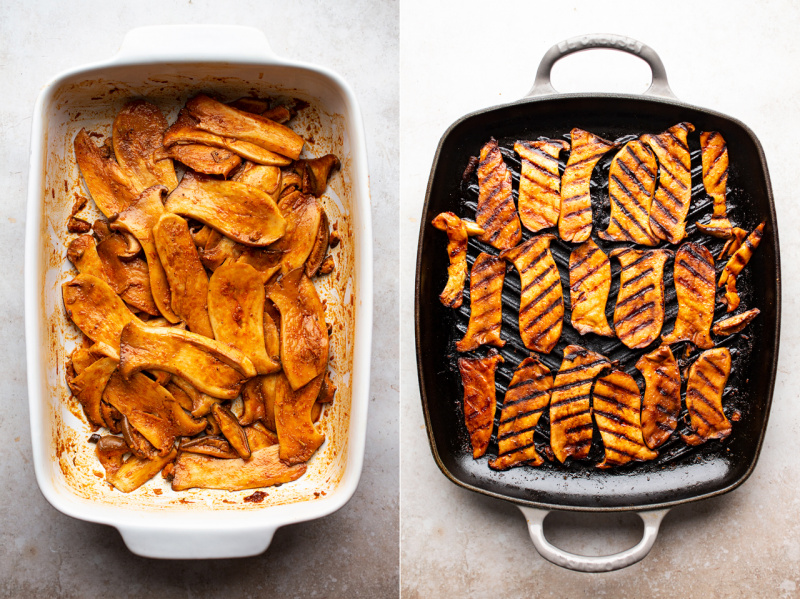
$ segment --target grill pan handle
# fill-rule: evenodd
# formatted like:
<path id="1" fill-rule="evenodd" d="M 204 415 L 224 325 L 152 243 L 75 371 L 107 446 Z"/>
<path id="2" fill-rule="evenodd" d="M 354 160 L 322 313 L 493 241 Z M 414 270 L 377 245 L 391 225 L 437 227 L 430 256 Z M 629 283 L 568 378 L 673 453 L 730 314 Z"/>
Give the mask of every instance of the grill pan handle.
<path id="1" fill-rule="evenodd" d="M 632 38 L 613 34 L 590 34 L 570 38 L 551 47 L 545 54 L 540 63 L 532 89 L 528 93 L 526 97 L 532 97 L 559 93 L 553 87 L 551 81 L 551 71 L 556 62 L 562 58 L 573 53 L 596 48 L 614 49 L 634 55 L 642 59 L 650 66 L 652 74 L 652 82 L 649 88 L 645 91 L 644 95 L 658 96 L 672 98 L 676 97 L 669 86 L 664 65 L 657 53 L 650 47 Z"/>
<path id="2" fill-rule="evenodd" d="M 530 535 L 535 547 L 542 557 L 555 564 L 564 568 L 582 572 L 608 572 L 625 568 L 642 560 L 651 550 L 655 541 L 662 521 L 670 509 L 641 512 L 636 512 L 644 524 L 644 533 L 640 542 L 635 546 L 619 553 L 606 556 L 583 556 L 571 553 L 558 548 L 551 544 L 546 538 L 543 531 L 544 520 L 551 511 L 518 506 L 526 518 Z"/>

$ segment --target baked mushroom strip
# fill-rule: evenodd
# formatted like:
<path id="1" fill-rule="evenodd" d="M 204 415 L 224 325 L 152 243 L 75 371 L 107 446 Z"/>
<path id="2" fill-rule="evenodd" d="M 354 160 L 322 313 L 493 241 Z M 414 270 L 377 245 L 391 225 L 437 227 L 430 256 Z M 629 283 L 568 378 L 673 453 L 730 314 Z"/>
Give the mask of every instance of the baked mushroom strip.
<path id="1" fill-rule="evenodd" d="M 549 403 L 551 390 L 553 383 L 553 377 L 550 370 L 533 354 L 520 363 L 512 378 L 504 399 L 498 432 L 498 458 L 489 461 L 489 466 L 494 469 L 504 470 L 521 465 L 540 466 L 544 459 L 537 453 L 534 443 L 534 431 L 543 412 Z"/>
<path id="2" fill-rule="evenodd" d="M 286 229 L 284 235 L 277 241 L 270 246 L 270 250 L 282 251 L 281 264 L 281 270 L 283 274 L 304 266 L 312 251 L 319 235 L 324 213 L 321 203 L 314 196 L 295 191 L 281 199 L 278 203 L 278 207 L 286 223 Z M 325 225 L 324 238 L 328 239 L 329 231 Z"/>
<path id="3" fill-rule="evenodd" d="M 656 458 L 658 453 L 648 448 L 644 442 L 640 418 L 641 400 L 639 388 L 631 375 L 617 369 L 596 380 L 592 394 L 592 411 L 605 448 L 605 459 L 596 467 L 603 469 L 624 465 L 632 461 L 646 461 Z"/>
<path id="4" fill-rule="evenodd" d="M 233 240 L 248 246 L 265 246 L 281 238 L 286 230 L 286 223 L 278 208 L 269 195 L 254 187 L 234 181 L 221 181 L 202 175 L 187 172 L 182 179 L 180 184 L 169 196 L 165 205 L 167 211 L 195 219 L 214 228 Z"/>
<path id="5" fill-rule="evenodd" d="M 563 298 L 560 275 L 549 248 L 555 236 L 551 234 L 542 234 L 516 247 L 501 253 L 500 257 L 512 262 L 518 270 L 521 281 L 521 292 L 519 314 L 519 329 L 521 337 L 526 348 L 546 354 L 553 350 L 561 335 L 564 311 Z"/>
<path id="6" fill-rule="evenodd" d="M 291 387 L 285 376 L 279 374 L 276 379 L 274 406 L 274 417 L 280 448 L 280 456 L 282 461 L 287 464 L 296 464 L 308 461 L 325 440 L 325 435 L 320 433 L 314 426 L 312 414 L 325 374 L 320 374 L 303 387 L 295 391 Z"/>
<path id="7" fill-rule="evenodd" d="M 681 408 L 681 398 L 680 394 L 681 382 L 679 367 L 669 346 L 663 345 L 655 350 L 642 356 L 636 364 L 636 368 L 640 371 L 645 380 L 645 391 L 642 405 L 641 420 L 645 443 L 652 449 L 656 449 L 666 441 L 676 429 Z"/>
<path id="8" fill-rule="evenodd" d="M 726 142 L 720 132 L 701 132 L 700 135 L 703 182 L 706 191 L 713 201 L 713 211 L 711 219 L 707 224 L 697 223 L 698 229 L 712 236 L 724 238 L 730 238 L 732 234 L 732 227 L 727 215 L 726 195 L 727 191 L 727 181 L 729 162 Z"/>
<path id="9" fill-rule="evenodd" d="M 723 302 L 727 305 L 727 312 L 732 312 L 739 306 L 740 298 L 736 289 L 736 280 L 738 276 L 751 259 L 753 253 L 757 248 L 762 238 L 765 222 L 763 222 L 751 232 L 729 260 L 722 272 L 719 281 L 719 286 L 725 285 L 726 289 Z"/>
<path id="10" fill-rule="evenodd" d="M 516 141 L 514 149 L 521 159 L 521 171 L 519 189 L 518 210 L 522 225 L 534 232 L 557 225 L 560 212 L 561 198 L 560 192 L 561 182 L 559 171 L 558 157 L 561 152 L 569 149 L 570 145 L 564 140 L 547 139 L 536 141 Z"/>
<path id="11" fill-rule="evenodd" d="M 88 366 L 73 379 L 68 380 L 69 388 L 81 404 L 93 430 L 105 426 L 100 409 L 103 394 L 109 379 L 117 368 L 118 360 L 112 358 L 104 357 L 97 360 Z"/>
<path id="12" fill-rule="evenodd" d="M 650 147 L 657 157 L 659 164 L 659 181 L 651 207 L 650 216 L 650 227 L 656 237 L 674 244 L 680 242 L 685 236 L 685 220 L 689 210 L 691 199 L 691 168 L 690 155 L 687 143 L 687 135 L 695 129 L 691 123 L 680 123 L 658 135 L 646 134 L 641 137 Z"/>
<path id="13" fill-rule="evenodd" d="M 522 237 L 519 218 L 512 195 L 512 177 L 504 162 L 497 141 L 492 139 L 481 148 L 477 173 L 479 185 L 479 195 L 476 213 L 476 222 L 485 231 L 478 238 L 500 250 L 514 247 L 519 243 Z"/>
<path id="14" fill-rule="evenodd" d="M 122 332 L 119 369 L 121 374 L 128 378 L 133 374 L 145 369 L 162 370 L 186 379 L 198 390 L 211 396 L 223 399 L 233 399 L 237 397 L 244 382 L 257 374 L 252 362 L 240 351 L 228 345 L 197 334 L 169 327 L 157 328 L 131 321 Z"/>
<path id="15" fill-rule="evenodd" d="M 477 359 L 459 358 L 458 364 L 464 390 L 463 407 L 465 422 L 473 452 L 473 459 L 477 459 L 484 455 L 488 446 L 493 428 L 496 406 L 495 372 L 498 364 L 504 361 L 503 357 L 496 352 L 484 358 Z"/>
<path id="16" fill-rule="evenodd" d="M 715 275 L 713 254 L 705 247 L 694 243 L 684 243 L 675 255 L 674 278 L 678 304 L 678 315 L 672 332 L 663 336 L 662 341 L 665 345 L 687 340 L 702 349 L 710 349 L 714 344 L 710 336 L 710 331 L 714 314 L 715 292 Z"/>
<path id="17" fill-rule="evenodd" d="M 569 264 L 571 310 L 571 324 L 582 335 L 592 333 L 613 338 L 614 334 L 607 321 L 605 310 L 611 284 L 611 271 L 609 258 L 593 240 L 589 239 L 571 252 Z"/>
<path id="18" fill-rule="evenodd" d="M 121 211 L 134 202 L 138 193 L 134 184 L 123 171 L 114 159 L 110 157 L 100 148 L 96 146 L 85 129 L 81 129 L 75 138 L 74 145 L 75 157 L 89 193 L 100 211 L 108 218 Z"/>
<path id="19" fill-rule="evenodd" d="M 590 394 L 594 378 L 611 365 L 606 357 L 576 345 L 570 345 L 565 348 L 562 363 L 553 383 L 549 412 L 550 424 L 550 443 L 555 457 L 562 463 L 570 456 L 576 459 L 585 459 L 588 455 L 591 445 L 593 427 L 590 404 Z"/>
<path id="20" fill-rule="evenodd" d="M 665 264 L 672 252 L 666 249 L 648 250 L 618 249 L 611 252 L 611 257 L 617 257 L 621 265 L 620 284 L 614 314 L 614 328 L 619 339 L 628 347 L 633 349 L 646 347 L 659 336 L 664 320 L 664 289 L 663 276 Z"/>
<path id="21" fill-rule="evenodd" d="M 227 150 L 200 144 L 191 143 L 189 144 L 177 144 L 156 151 L 154 155 L 156 160 L 170 159 L 179 161 L 194 171 L 210 175 L 221 175 L 225 177 L 243 162 L 241 157 Z"/>
<path id="22" fill-rule="evenodd" d="M 448 238 L 447 250 L 450 263 L 448 267 L 448 280 L 444 290 L 439 297 L 442 304 L 451 308 L 459 308 L 463 302 L 463 290 L 466 279 L 467 267 L 466 255 L 469 231 L 465 222 L 451 212 L 445 212 L 436 216 L 431 223 L 434 227 L 445 232 Z M 479 234 L 484 231 L 476 225 L 472 225 L 479 230 Z"/>
<path id="23" fill-rule="evenodd" d="M 690 418 L 690 425 L 693 432 L 687 435 L 682 435 L 683 440 L 690 445 L 697 445 L 712 439 L 725 439 L 733 429 L 722 408 L 722 396 L 731 368 L 731 355 L 729 350 L 723 347 L 704 351 L 690 367 L 687 384 L 686 403 Z"/>
<path id="24" fill-rule="evenodd" d="M 574 128 L 571 132 L 571 152 L 561 180 L 561 203 L 558 229 L 560 238 L 565 241 L 579 243 L 588 240 L 592 229 L 592 212 L 590 186 L 592 171 L 604 154 L 616 146 L 615 142 L 608 141 L 582 129 Z"/>
<path id="25" fill-rule="evenodd" d="M 628 142 L 617 154 L 610 164 L 609 179 L 610 221 L 607 230 L 598 233 L 600 238 L 610 241 L 619 241 L 632 242 L 651 247 L 659 242 L 650 228 L 650 209 L 656 183 L 657 165 L 656 159 L 652 151 L 639 139 Z"/>
<path id="26" fill-rule="evenodd" d="M 715 335 L 720 336 L 727 336 L 742 331 L 753 319 L 761 313 L 757 307 L 752 309 L 737 315 L 724 319 L 713 325 L 712 330 Z"/>
<path id="27" fill-rule="evenodd" d="M 459 352 L 471 351 L 484 344 L 500 347 L 505 346 L 505 341 L 501 339 L 502 316 L 502 292 L 506 269 L 506 263 L 503 258 L 480 252 L 473 265 L 470 276 L 470 314 L 468 327 L 463 339 L 456 343 L 456 347 Z"/>

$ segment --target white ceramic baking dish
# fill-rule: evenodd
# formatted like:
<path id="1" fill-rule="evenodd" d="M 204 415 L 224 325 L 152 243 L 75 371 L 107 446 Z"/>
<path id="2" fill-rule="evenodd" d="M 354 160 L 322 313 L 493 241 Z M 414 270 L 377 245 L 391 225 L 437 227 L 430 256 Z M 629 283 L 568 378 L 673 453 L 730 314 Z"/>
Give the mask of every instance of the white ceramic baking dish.
<path id="1" fill-rule="evenodd" d="M 55 78 L 41 92 L 34 108 L 26 233 L 25 285 L 28 382 L 34 463 L 38 484 L 50 504 L 70 517 L 116 526 L 130 550 L 142 556 L 162 558 L 223 558 L 255 555 L 266 550 L 277 527 L 330 515 L 345 504 L 356 490 L 364 455 L 369 384 L 372 310 L 372 240 L 366 152 L 362 121 L 356 98 L 347 83 L 326 68 L 281 59 L 271 51 L 264 34 L 257 29 L 227 26 L 163 26 L 131 30 L 117 55 L 108 61 L 68 71 Z M 77 339 L 77 330 L 66 320 L 59 285 L 74 274 L 64 255 L 69 236 L 65 227 L 76 194 L 86 196 L 72 152 L 72 141 L 79 128 L 108 134 L 115 113 L 130 99 L 142 97 L 157 103 L 172 119 L 188 97 L 203 90 L 230 100 L 246 95 L 291 96 L 310 103 L 292 126 L 307 139 L 306 156 L 318 156 L 333 151 L 343 164 L 332 180 L 324 201 L 331 221 L 337 222 L 344 241 L 333 252 L 337 269 L 317 286 L 327 303 L 327 320 L 333 324 L 331 371 L 338 388 L 335 403 L 324 412 L 320 425 L 328 440 L 309 463 L 307 473 L 295 482 L 270 488 L 262 502 L 244 501 L 253 491 L 233 492 L 196 489 L 175 494 L 160 476 L 131 494 L 121 494 L 102 480 L 102 470 L 87 439 L 91 431 L 66 385 L 63 367 Z"/>

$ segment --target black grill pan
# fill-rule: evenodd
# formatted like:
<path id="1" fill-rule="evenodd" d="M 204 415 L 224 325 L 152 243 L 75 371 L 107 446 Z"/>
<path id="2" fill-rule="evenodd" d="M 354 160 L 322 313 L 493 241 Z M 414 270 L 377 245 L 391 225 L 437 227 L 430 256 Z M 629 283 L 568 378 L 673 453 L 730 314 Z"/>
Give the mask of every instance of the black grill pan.
<path id="1" fill-rule="evenodd" d="M 756 463 L 767 424 L 778 358 L 780 307 L 780 272 L 777 225 L 766 161 L 759 141 L 744 124 L 727 116 L 678 101 L 669 89 L 663 65 L 653 50 L 634 40 L 608 34 L 574 38 L 555 46 L 543 57 L 532 92 L 521 101 L 469 114 L 452 125 L 440 140 L 429 181 L 418 246 L 415 305 L 417 363 L 422 402 L 432 454 L 443 473 L 453 482 L 468 489 L 531 508 L 591 511 L 657 510 L 731 491 L 747 479 Z M 750 232 L 761 220 L 767 222 L 760 246 L 738 281 L 742 310 L 757 306 L 762 314 L 741 333 L 725 338 L 714 337 L 717 344 L 730 347 L 734 363 L 722 403 L 729 418 L 738 418 L 728 439 L 689 448 L 676 434 L 661 448 L 657 460 L 605 471 L 593 467 L 603 456 L 602 444 L 596 430 L 590 460 L 569 463 L 546 462 L 541 468 L 519 467 L 503 472 L 492 471 L 486 462 L 498 451 L 494 435 L 486 456 L 473 461 L 461 406 L 463 391 L 458 370 L 455 342 L 464 335 L 469 316 L 469 291 L 467 287 L 461 310 L 446 309 L 437 299 L 447 279 L 446 235 L 429 224 L 436 215 L 447 210 L 474 221 L 478 190 L 475 174 L 463 178 L 466 165 L 490 137 L 496 138 L 512 175 L 515 200 L 519 181 L 519 160 L 513 150 L 514 141 L 544 137 L 569 139 L 570 130 L 577 126 L 607 139 L 627 141 L 643 133 L 659 133 L 682 120 L 693 123 L 697 130 L 688 137 L 692 160 L 692 203 L 687 222 L 687 241 L 705 244 L 717 258 L 724 241 L 701 234 L 693 224 L 711 216 L 711 203 L 702 186 L 699 131 L 719 130 L 727 141 L 730 157 L 728 204 L 730 222 Z M 636 54 L 651 64 L 653 83 L 644 95 L 556 94 L 549 83 L 551 65 L 569 53 L 596 47 L 613 48 Z M 629 350 L 617 340 L 591 335 L 580 336 L 569 324 L 568 258 L 575 245 L 558 241 L 552 243 L 552 252 L 561 273 L 565 304 L 564 332 L 556 350 L 541 359 L 557 372 L 565 345 L 578 344 L 619 361 L 619 368 L 633 375 L 643 390 L 643 380 L 633 366 L 640 356 L 658 346 L 658 341 L 645 350 Z M 498 419 L 506 386 L 520 361 L 529 354 L 518 334 L 519 276 L 510 269 L 504 286 L 503 335 L 507 345 L 500 350 L 505 359 L 497 374 Z M 626 244 L 604 242 L 595 235 L 608 225 L 607 175 L 614 149 L 599 162 L 592 176 L 593 238 L 606 252 Z M 666 316 L 662 334 L 671 331 L 677 312 L 671 258 L 665 268 Z M 619 278 L 619 263 L 612 258 L 612 288 L 606 309 L 611 324 Z M 470 237 L 468 259 L 470 266 L 481 250 L 496 255 L 497 250 Z M 547 410 L 536 430 L 539 454 L 548 443 Z M 583 565 L 562 560 L 561 565 L 583 569 L 612 569 L 629 563 Z M 697 357 L 697 349 L 684 359 L 685 343 L 672 348 L 684 368 Z M 487 346 L 467 354 L 471 357 L 487 355 Z M 717 306 L 715 322 L 725 314 L 724 307 Z M 523 242 L 533 235 L 523 228 Z M 718 274 L 726 262 L 717 260 Z"/>

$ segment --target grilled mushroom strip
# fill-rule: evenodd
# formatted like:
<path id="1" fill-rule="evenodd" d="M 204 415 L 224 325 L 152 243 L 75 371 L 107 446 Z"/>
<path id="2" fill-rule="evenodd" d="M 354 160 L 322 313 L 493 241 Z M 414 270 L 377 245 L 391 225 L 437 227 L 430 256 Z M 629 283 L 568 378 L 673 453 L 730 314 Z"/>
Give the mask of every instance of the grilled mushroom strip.
<path id="1" fill-rule="evenodd" d="M 506 261 L 502 258 L 481 252 L 476 259 L 471 270 L 470 281 L 470 315 L 468 327 L 464 337 L 456 343 L 456 347 L 459 352 L 471 351 L 483 344 L 487 344 L 501 347 L 505 345 L 505 341 L 501 338 L 502 314 L 502 291 L 506 269 Z"/>
<path id="2" fill-rule="evenodd" d="M 614 313 L 614 327 L 617 335 L 624 345 L 632 349 L 646 347 L 659 336 L 664 321 L 664 293 L 663 274 L 666 261 L 673 252 L 663 249 L 649 250 L 618 249 L 611 252 L 611 257 L 617 257 L 621 263 L 620 285 Z"/>
<path id="3" fill-rule="evenodd" d="M 724 319 L 713 325 L 712 330 L 715 335 L 720 336 L 725 336 L 737 333 L 744 329 L 753 319 L 760 314 L 759 308 L 755 308 L 734 316 Z"/>
<path id="4" fill-rule="evenodd" d="M 727 187 L 727 179 L 729 162 L 726 142 L 720 132 L 701 132 L 700 135 L 703 181 L 706 191 L 713 201 L 713 211 L 711 219 L 707 224 L 697 223 L 698 229 L 712 236 L 724 238 L 730 238 L 732 234 L 732 227 L 727 215 L 726 197 Z"/>
<path id="5" fill-rule="evenodd" d="M 485 232 L 478 237 L 482 241 L 488 243 L 499 250 L 515 247 L 522 238 L 519 218 L 512 196 L 512 177 L 504 162 L 497 141 L 492 139 L 481 148 L 477 173 L 479 184 L 479 196 L 476 214 L 476 222 Z"/>
<path id="6" fill-rule="evenodd" d="M 463 407 L 465 422 L 473 452 L 473 459 L 477 459 L 484 455 L 489 443 L 494 422 L 496 406 L 495 372 L 498 364 L 504 361 L 501 355 L 494 353 L 484 358 L 477 359 L 459 358 L 458 364 L 464 390 Z"/>
<path id="7" fill-rule="evenodd" d="M 521 170 L 519 190 L 518 209 L 522 225 L 534 232 L 557 225 L 560 212 L 561 198 L 560 192 L 561 182 L 559 171 L 558 157 L 561 152 L 569 149 L 569 145 L 565 140 L 547 139 L 538 141 L 516 141 L 514 149 L 521 159 Z"/>
<path id="8" fill-rule="evenodd" d="M 732 428 L 722 409 L 722 396 L 731 368 L 731 353 L 726 347 L 705 350 L 690 367 L 687 384 L 686 404 L 690 417 L 690 426 L 694 432 L 681 436 L 688 445 L 698 445 L 712 439 L 725 439 L 730 433 Z"/>
<path id="9" fill-rule="evenodd" d="M 553 376 L 548 368 L 542 363 L 535 354 L 521 362 L 513 376 L 504 399 L 498 432 L 498 458 L 489 461 L 489 466 L 494 469 L 504 470 L 520 465 L 540 466 L 544 460 L 538 455 L 534 443 L 534 430 L 544 410 L 548 405 L 553 384 Z"/>
<path id="10" fill-rule="evenodd" d="M 674 276 L 678 305 L 678 314 L 673 331 L 662 338 L 663 344 L 670 344 L 681 341 L 688 341 L 703 349 L 709 349 L 715 345 L 709 336 L 714 314 L 715 290 L 715 275 L 713 254 L 705 247 L 694 243 L 684 243 L 675 255 Z"/>
<path id="11" fill-rule="evenodd" d="M 723 301 L 727 306 L 727 312 L 732 312 L 739 306 L 740 298 L 736 289 L 736 279 L 743 269 L 748 263 L 754 252 L 762 239 L 765 222 L 762 222 L 754 231 L 749 234 L 739 249 L 737 249 L 724 268 L 719 279 L 719 286 L 726 285 L 726 290 Z"/>
<path id="12" fill-rule="evenodd" d="M 650 217 L 650 227 L 656 237 L 674 244 L 680 242 L 685 236 L 685 220 L 689 210 L 691 199 L 691 168 L 690 155 L 687 143 L 687 135 L 695 129 L 691 123 L 680 123 L 657 135 L 645 134 L 641 139 L 647 143 L 656 155 L 659 163 L 659 183 L 651 206 Z"/>
<path id="13" fill-rule="evenodd" d="M 652 449 L 656 449 L 668 439 L 676 428 L 681 408 L 681 399 L 680 395 L 681 379 L 678 365 L 669 346 L 663 345 L 655 350 L 642 356 L 636 364 L 636 368 L 640 371 L 645 380 L 645 391 L 642 405 L 641 420 L 645 443 Z"/>
<path id="14" fill-rule="evenodd" d="M 606 357 L 576 345 L 565 346 L 563 360 L 552 387 L 549 415 L 550 421 L 550 443 L 555 456 L 562 464 L 570 455 L 576 459 L 583 459 L 587 457 L 591 446 L 592 432 L 592 421 L 590 405 L 590 392 L 594 378 L 611 365 Z"/>
<path id="15" fill-rule="evenodd" d="M 74 141 L 74 149 L 77 162 L 87 188 L 98 209 L 108 218 L 121 211 L 134 202 L 138 194 L 133 183 L 123 171 L 114 159 L 109 156 L 104 150 L 96 146 L 85 129 L 81 129 Z"/>
<path id="16" fill-rule="evenodd" d="M 600 238 L 610 241 L 625 241 L 647 246 L 655 246 L 658 242 L 650 227 L 650 218 L 651 204 L 656 184 L 657 163 L 654 155 L 642 141 L 638 139 L 629 142 L 618 152 L 612 161 L 609 174 L 610 221 L 607 230 L 598 233 Z"/>
<path id="17" fill-rule="evenodd" d="M 521 281 L 521 291 L 519 319 L 519 328 L 521 337 L 526 348 L 546 354 L 553 350 L 561 335 L 564 310 L 560 275 L 549 248 L 555 236 L 551 234 L 542 234 L 516 247 L 501 253 L 500 257 L 512 262 L 518 270 Z"/>
<path id="18" fill-rule="evenodd" d="M 467 250 L 468 231 L 465 222 L 451 212 L 445 212 L 438 215 L 433 219 L 432 223 L 435 228 L 446 232 L 448 239 L 447 251 L 450 263 L 448 270 L 448 282 L 439 297 L 442 304 L 451 308 L 459 308 L 463 302 L 463 289 L 466 278 L 467 270 L 466 254 Z"/>
<path id="19" fill-rule="evenodd" d="M 610 259 L 593 240 L 589 239 L 571 252 L 569 264 L 571 311 L 571 324 L 582 335 L 592 333 L 613 338 L 614 334 L 607 321 L 605 310 L 611 283 Z"/>
<path id="20" fill-rule="evenodd" d="M 560 238 L 565 241 L 579 243 L 588 240 L 592 229 L 592 213 L 590 187 L 591 175 L 595 166 L 605 153 L 617 146 L 614 142 L 607 141 L 589 132 L 575 128 L 571 132 L 571 152 L 561 182 L 561 203 L 558 229 Z"/>
<path id="21" fill-rule="evenodd" d="M 641 398 L 639 388 L 631 375 L 617 369 L 596 380 L 592 394 L 592 411 L 605 448 L 605 459 L 596 466 L 603 469 L 624 465 L 632 461 L 646 461 L 656 458 L 658 453 L 645 446 L 640 418 Z"/>
<path id="22" fill-rule="evenodd" d="M 738 227 L 734 227 L 732 230 L 731 237 L 725 243 L 717 259 L 721 259 L 726 256 L 732 256 L 741 246 L 748 234 L 747 231 Z"/>

